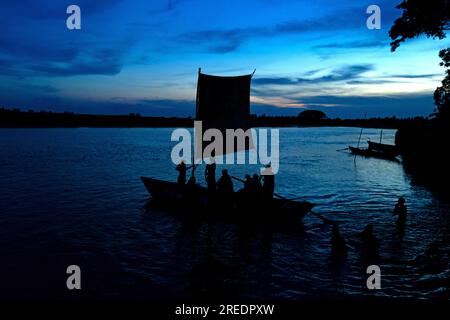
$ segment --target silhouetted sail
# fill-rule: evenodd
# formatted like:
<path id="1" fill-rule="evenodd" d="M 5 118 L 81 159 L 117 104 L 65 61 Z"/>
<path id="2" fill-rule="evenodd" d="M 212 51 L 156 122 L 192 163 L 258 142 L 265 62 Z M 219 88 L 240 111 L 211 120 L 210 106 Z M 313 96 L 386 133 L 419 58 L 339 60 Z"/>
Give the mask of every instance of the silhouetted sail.
<path id="1" fill-rule="evenodd" d="M 201 73 L 201 69 L 199 69 L 197 88 L 196 111 L 196 120 L 202 121 L 203 132 L 209 129 L 214 128 L 220 130 L 225 137 L 225 129 L 241 129 L 246 130 L 250 128 L 250 91 L 251 81 L 253 74 L 227 77 L 209 75 Z M 245 149 L 253 148 L 253 144 L 251 140 L 246 144 Z M 196 158 L 198 158 L 198 153 L 200 150 L 196 147 Z M 224 146 L 224 153 L 226 151 Z"/>
<path id="2" fill-rule="evenodd" d="M 247 75 L 231 77 L 212 76 L 199 72 L 197 91 L 197 98 L 196 119 L 201 120 L 206 124 L 211 124 L 211 127 L 222 129 L 225 128 L 247 128 L 250 114 L 250 87 L 252 75 Z"/>

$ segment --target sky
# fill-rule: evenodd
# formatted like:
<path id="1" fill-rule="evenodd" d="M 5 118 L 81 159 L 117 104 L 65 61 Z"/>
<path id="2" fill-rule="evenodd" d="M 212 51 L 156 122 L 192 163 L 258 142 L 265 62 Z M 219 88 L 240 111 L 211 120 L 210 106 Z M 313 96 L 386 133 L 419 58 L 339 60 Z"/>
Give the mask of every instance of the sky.
<path id="1" fill-rule="evenodd" d="M 229 0 L 225 1 L 195 0 L 38 0 L 0 1 L 0 107 L 98 114 L 122 114 L 137 113 L 150 116 L 194 116 L 197 74 L 199 66 L 204 73 L 224 76 L 255 73 L 252 80 L 251 113 L 274 115 L 295 115 L 306 109 L 320 109 L 330 117 L 352 118 L 385 116 L 406 117 L 431 114 L 434 108 L 432 94 L 444 76 L 444 70 L 439 64 L 438 51 L 448 45 L 445 40 L 434 40 L 423 37 L 407 41 L 393 54 L 390 50 L 388 32 L 394 20 L 402 14 L 395 7 L 401 0 L 307 0 Z M 81 9 L 81 30 L 70 30 L 66 27 L 67 7 L 76 3 Z M 381 9 L 381 30 L 368 30 L 366 7 L 376 3 Z"/>

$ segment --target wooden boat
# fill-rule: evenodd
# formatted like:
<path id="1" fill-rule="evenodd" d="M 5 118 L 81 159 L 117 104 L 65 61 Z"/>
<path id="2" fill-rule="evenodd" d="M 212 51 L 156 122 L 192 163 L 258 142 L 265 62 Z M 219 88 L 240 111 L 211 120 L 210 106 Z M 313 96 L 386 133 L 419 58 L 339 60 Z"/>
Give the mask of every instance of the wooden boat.
<path id="1" fill-rule="evenodd" d="M 373 141 L 368 141 L 368 149 L 372 151 L 376 151 L 381 152 L 392 157 L 394 157 L 398 156 L 400 152 L 399 152 L 398 148 L 394 145 L 390 145 L 381 143 L 371 142 Z"/>
<path id="2" fill-rule="evenodd" d="M 389 160 L 398 161 L 396 157 L 400 154 L 398 148 L 394 145 L 390 145 L 381 143 L 383 134 L 383 130 L 381 130 L 380 135 L 380 142 L 378 143 L 370 141 L 367 141 L 368 145 L 368 148 L 360 148 L 359 145 L 363 129 L 362 127 L 358 141 L 358 146 L 356 147 L 349 146 L 348 148 L 352 154 L 358 155 L 366 157 L 372 157 Z"/>
<path id="3" fill-rule="evenodd" d="M 300 221 L 306 214 L 312 210 L 315 204 L 305 201 L 298 201 L 278 199 L 274 198 L 269 201 L 265 201 L 262 199 L 250 199 L 247 194 L 240 192 L 234 192 L 231 201 L 221 202 L 220 198 L 210 201 L 206 188 L 198 185 L 194 191 L 186 190 L 187 186 L 181 187 L 176 183 L 145 177 L 141 177 L 142 182 L 152 197 L 152 202 L 156 205 L 161 205 L 166 208 L 170 208 L 171 212 L 181 213 L 188 217 L 226 220 L 230 220 L 234 222 L 249 220 L 253 222 L 267 222 L 272 223 Z"/>
<path id="4" fill-rule="evenodd" d="M 161 205 L 163 209 L 170 209 L 170 211 L 183 213 L 189 218 L 195 218 L 220 219 L 236 221 L 246 221 L 252 223 L 263 222 L 270 224 L 281 222 L 293 222 L 298 221 L 316 205 L 305 201 L 295 201 L 287 199 L 277 198 L 267 200 L 258 195 L 241 192 L 234 192 L 231 197 L 227 197 L 226 201 L 218 195 L 208 195 L 208 191 L 205 187 L 197 186 L 189 188 L 185 186 L 180 186 L 176 183 L 145 177 L 140 177 L 152 197 L 152 203 Z M 252 74 L 230 77 L 215 76 L 202 73 L 199 68 L 197 86 L 196 109 L 196 120 L 202 121 L 203 130 L 210 128 L 217 129 L 224 133 L 226 129 L 248 129 L 250 117 L 250 90 Z M 203 159 L 203 151 L 207 144 L 203 143 L 194 147 L 194 159 Z M 249 141 L 242 150 L 234 150 L 239 151 L 249 149 L 253 142 Z M 214 150 L 216 156 L 221 155 L 220 151 Z M 195 166 L 192 166 L 192 176 L 195 172 Z M 199 141 L 196 136 L 195 141 Z"/>
<path id="5" fill-rule="evenodd" d="M 373 157 L 388 160 L 398 161 L 398 159 L 396 158 L 398 154 L 397 153 L 381 151 L 381 150 L 367 148 L 363 148 L 348 146 L 349 149 L 352 154 L 358 155 L 366 157 Z"/>

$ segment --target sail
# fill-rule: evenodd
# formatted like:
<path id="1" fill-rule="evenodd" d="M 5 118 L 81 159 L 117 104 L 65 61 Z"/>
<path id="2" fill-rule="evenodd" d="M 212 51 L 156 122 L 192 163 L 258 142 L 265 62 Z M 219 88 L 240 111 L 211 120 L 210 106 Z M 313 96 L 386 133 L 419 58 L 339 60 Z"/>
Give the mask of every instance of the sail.
<path id="1" fill-rule="evenodd" d="M 252 75 L 247 75 L 231 77 L 212 76 L 199 72 L 197 94 L 196 120 L 203 120 L 204 126 L 208 127 L 221 129 L 226 128 L 247 128 L 250 114 L 250 87 Z"/>
<path id="2" fill-rule="evenodd" d="M 250 91 L 251 81 L 253 74 L 227 77 L 203 74 L 199 69 L 197 89 L 196 110 L 196 120 L 202 121 L 202 126 L 203 132 L 212 128 L 220 130 L 225 137 L 225 129 L 241 129 L 246 130 L 250 128 Z M 245 149 L 235 151 L 247 150 L 253 147 L 253 143 L 250 138 L 247 144 L 246 142 Z M 196 158 L 198 158 L 198 153 L 200 150 L 196 147 Z"/>

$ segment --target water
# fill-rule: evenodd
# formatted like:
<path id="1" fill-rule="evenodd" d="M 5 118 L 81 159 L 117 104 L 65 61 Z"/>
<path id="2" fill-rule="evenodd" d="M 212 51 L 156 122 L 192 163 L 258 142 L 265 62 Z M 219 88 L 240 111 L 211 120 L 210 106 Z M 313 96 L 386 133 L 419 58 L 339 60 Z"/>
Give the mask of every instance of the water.
<path id="1" fill-rule="evenodd" d="M 149 196 L 139 179 L 141 175 L 176 181 L 176 173 L 170 161 L 170 152 L 173 144 L 170 140 L 171 129 L 104 129 L 82 128 L 78 129 L 0 129 L 0 298 L 114 298 L 187 299 L 204 296 L 267 299 L 310 299 L 371 296 L 423 299 L 448 298 L 450 294 L 449 241 L 450 205 L 422 186 L 414 185 L 400 163 L 374 159 L 357 158 L 336 150 L 354 144 L 359 134 L 359 128 L 288 128 L 280 130 L 280 171 L 276 178 L 278 193 L 294 197 L 301 196 L 317 205 L 316 211 L 340 223 L 342 234 L 351 246 L 346 262 L 337 265 L 330 262 L 330 227 L 313 215 L 306 215 L 303 228 L 299 225 L 269 233 L 259 228 L 241 228 L 232 224 L 212 223 L 191 224 L 176 215 L 147 208 Z M 366 275 L 360 253 L 357 234 L 369 223 L 373 223 L 377 237 L 382 240 L 380 249 L 382 278 L 382 290 L 370 291 L 365 288 Z M 406 198 L 409 211 L 407 226 L 403 238 L 397 231 L 391 209 L 400 195 Z M 66 290 L 66 267 L 72 264 L 80 265 L 82 272 L 82 291 L 74 292 Z M 256 172 L 257 166 L 228 166 L 233 175 Z M 378 141 L 379 130 L 364 131 L 362 140 Z M 393 143 L 395 131 L 384 130 L 383 142 Z M 200 168 L 197 175 L 202 182 L 202 173 Z"/>

